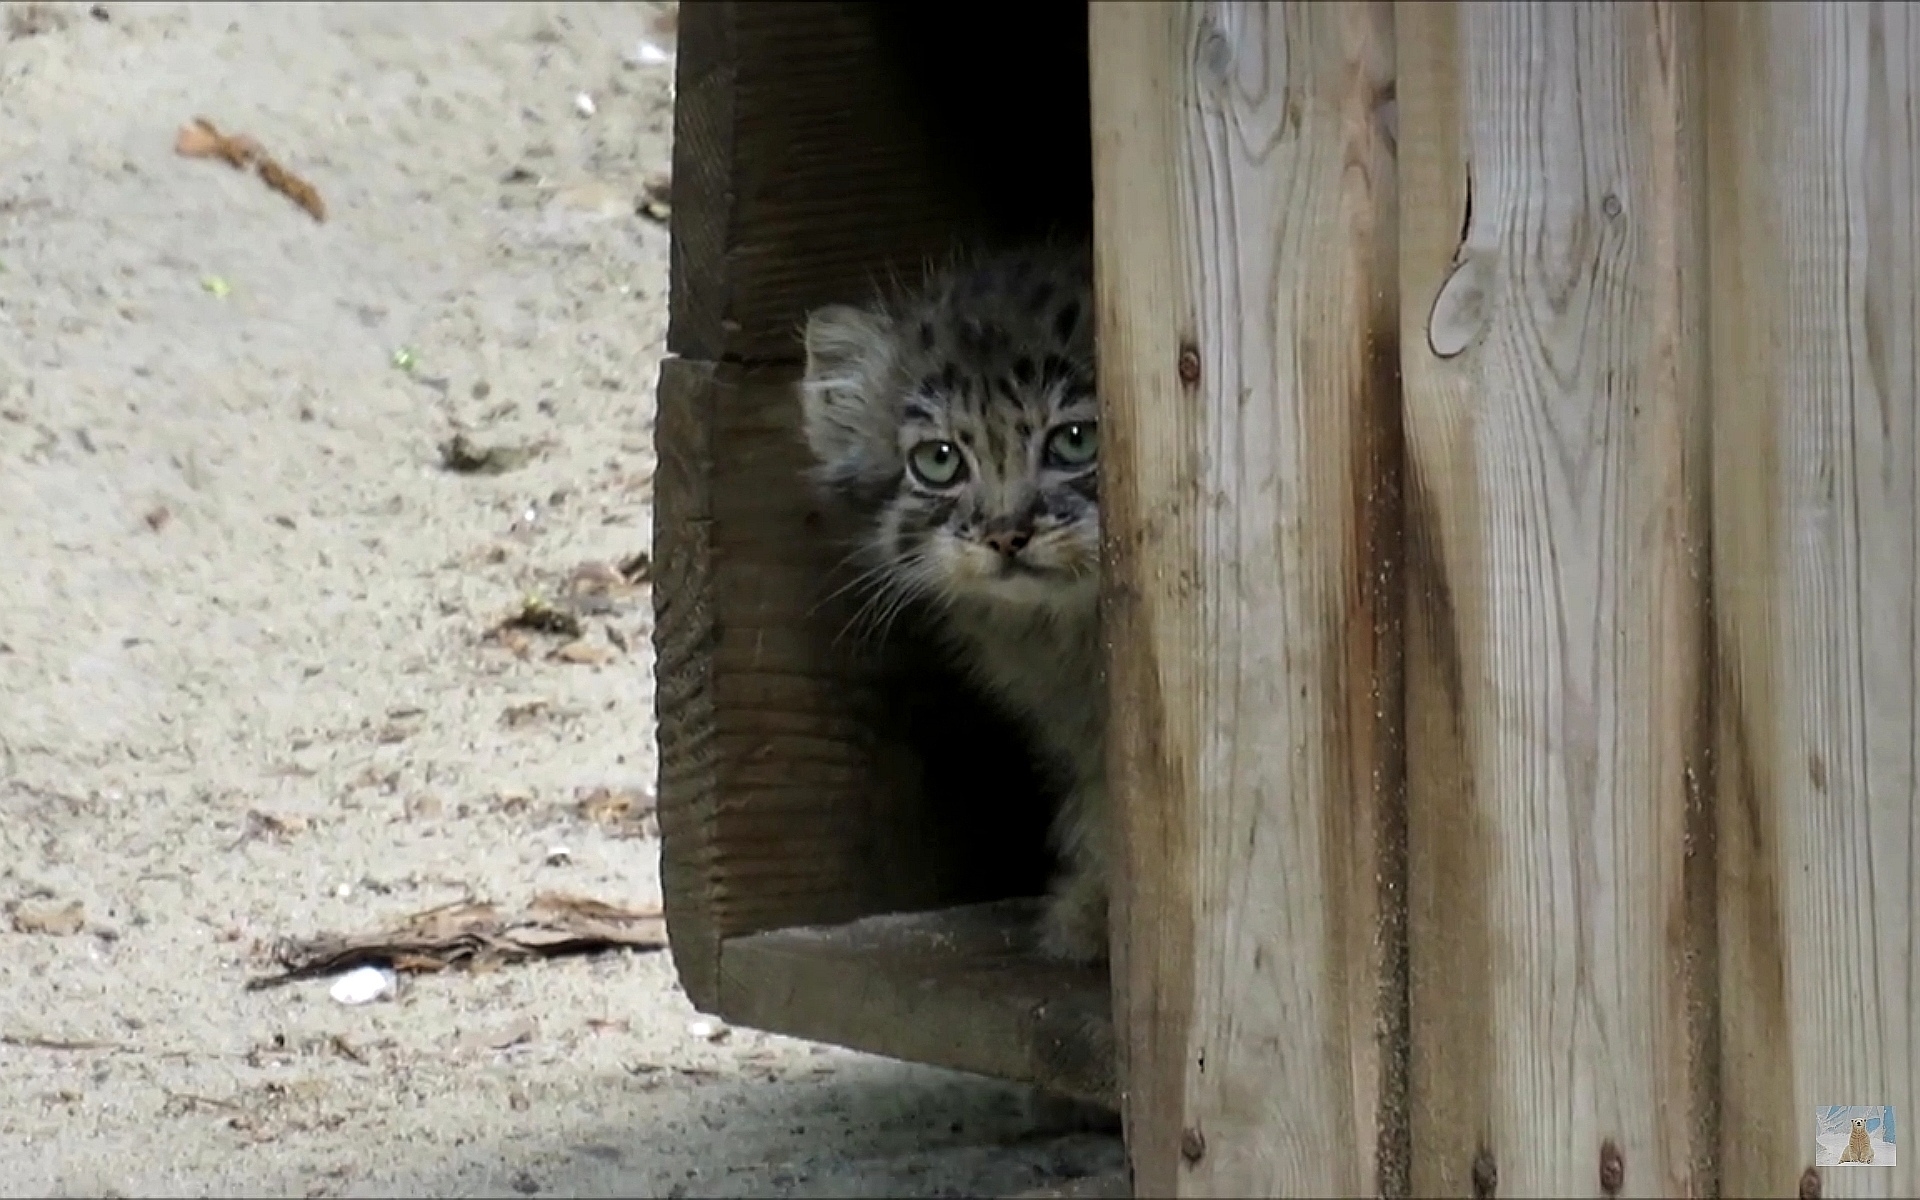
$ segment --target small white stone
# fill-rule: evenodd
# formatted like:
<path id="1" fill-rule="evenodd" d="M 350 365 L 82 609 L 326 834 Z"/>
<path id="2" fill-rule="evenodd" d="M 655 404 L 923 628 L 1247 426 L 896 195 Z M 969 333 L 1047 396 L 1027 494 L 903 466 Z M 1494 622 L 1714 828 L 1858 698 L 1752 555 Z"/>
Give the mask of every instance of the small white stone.
<path id="1" fill-rule="evenodd" d="M 622 57 L 631 66 L 659 66 L 672 62 L 673 56 L 657 44 L 649 40 L 641 39 L 634 48 Z"/>
<path id="2" fill-rule="evenodd" d="M 576 94 L 574 101 L 575 107 L 582 117 L 589 117 L 595 115 L 596 105 L 590 94 L 584 91 Z"/>
<path id="3" fill-rule="evenodd" d="M 715 1019 L 702 1017 L 691 1021 L 687 1027 L 690 1035 L 707 1042 L 720 1042 L 729 1035 L 730 1029 L 723 1023 Z"/>
<path id="4" fill-rule="evenodd" d="M 350 896 L 353 889 L 351 884 L 343 882 L 338 885 L 335 890 L 336 897 L 343 899 Z"/>
<path id="5" fill-rule="evenodd" d="M 391 970 L 372 966 L 363 966 L 341 976 L 333 983 L 329 993 L 332 999 L 343 1005 L 362 1005 L 391 994 L 397 986 L 397 978 Z"/>
<path id="6" fill-rule="evenodd" d="M 546 852 L 546 863 L 550 866 L 559 866 L 571 864 L 572 859 L 570 849 L 563 845 L 556 845 L 548 848 Z"/>

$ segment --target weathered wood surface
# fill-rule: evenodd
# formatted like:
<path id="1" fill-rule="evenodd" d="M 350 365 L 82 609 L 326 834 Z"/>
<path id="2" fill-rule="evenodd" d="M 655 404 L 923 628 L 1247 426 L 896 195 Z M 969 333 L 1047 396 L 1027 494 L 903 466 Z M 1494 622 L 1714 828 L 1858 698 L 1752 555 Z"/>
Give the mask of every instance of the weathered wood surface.
<path id="1" fill-rule="evenodd" d="M 1056 1093 L 1099 1104 L 1116 1103 L 1115 1056 L 1107 980 L 1103 971 L 1066 966 L 1040 958 L 1036 948 L 1037 900 L 1017 900 L 931 912 L 879 916 L 830 927 L 785 929 L 731 939 L 725 945 L 720 999 L 729 1019 L 759 1028 L 1048 1088 Z"/>
<path id="2" fill-rule="evenodd" d="M 792 369 L 760 370 L 671 359 L 663 366 L 657 425 L 659 460 L 655 522 L 655 631 L 663 885 L 675 964 L 692 1000 L 705 1010 L 717 1004 L 720 938 L 797 920 L 842 920 L 862 914 L 875 899 L 865 841 L 878 835 L 858 825 L 870 808 L 861 793 L 876 775 L 859 708 L 865 681 L 850 676 L 848 663 L 827 656 L 800 618 L 817 597 L 833 552 L 813 531 L 819 522 L 799 484 L 804 452 L 790 395 Z"/>
<path id="3" fill-rule="evenodd" d="M 1698 1123 L 1712 1084 L 1711 1021 L 1694 1016 L 1712 997 L 1708 859 L 1688 859 L 1710 829 L 1689 787 L 1704 771 L 1703 632 L 1706 569 L 1703 161 L 1699 9 L 1673 4 L 1409 3 L 1399 5 L 1403 347 L 1407 452 L 1407 651 L 1413 1193 L 1597 1194 L 1608 1141 L 1619 1151 L 1619 1194 L 1676 1196 L 1710 1190 L 1711 1132 Z"/>
<path id="4" fill-rule="evenodd" d="M 988 103 L 961 105 L 945 80 L 1084 49 L 1084 15 L 1068 6 L 1037 15 L 1030 39 L 945 35 L 942 18 L 880 3 L 828 0 L 809 4 L 713 2 L 682 10 L 677 84 L 670 349 L 660 382 L 655 587 L 663 876 L 676 965 L 696 1005 L 718 1005 L 720 944 L 731 935 L 1037 891 L 1044 881 L 1046 812 L 1020 745 L 1001 721 L 928 665 L 923 643 L 903 621 L 881 643 L 852 629 L 864 593 L 847 585 L 851 529 L 808 490 L 795 380 L 805 311 L 821 302 L 861 302 L 890 270 L 911 276 L 924 260 L 976 235 L 999 238 L 1072 205 L 1073 154 L 1053 154 L 1049 171 L 1019 171 L 1062 124 L 1084 137 L 1084 85 L 1069 95 L 1073 73 L 1014 72 Z M 1065 97 L 996 138 L 997 107 L 1038 95 Z M 1066 198 L 1026 195 L 1016 216 L 1001 168 L 1066 190 Z"/>
<path id="5" fill-rule="evenodd" d="M 1895 1169 L 1824 1169 L 1823 1196 L 1920 1195 L 1920 1162 L 1910 1132 L 1920 1110 L 1914 1070 L 1920 1059 L 1920 808 L 1915 756 L 1920 740 L 1920 413 L 1920 15 L 1904 3 L 1707 6 L 1712 204 L 1713 508 L 1723 1049 L 1725 1073 L 1722 1185 L 1726 1195 L 1795 1195 L 1811 1162 L 1814 1105 L 1894 1104 L 1906 1141 Z"/>
<path id="6" fill-rule="evenodd" d="M 807 309 L 863 295 L 890 254 L 909 263 L 950 248 L 954 233 L 975 221 L 965 192 L 934 186 L 941 176 L 936 148 L 920 129 L 887 59 L 876 6 L 845 2 L 794 3 L 716 1 L 686 5 L 680 14 L 674 136 L 674 212 L 669 349 L 692 359 L 789 360 L 798 354 L 797 334 Z"/>
<path id="7" fill-rule="evenodd" d="M 1117 975 L 1135 1189 L 1141 1196 L 1351 1194 L 1404 1191 L 1404 1118 L 1397 1074 L 1405 1033 L 1398 926 L 1397 585 L 1392 569 L 1397 441 L 1395 230 L 1391 135 L 1392 9 L 1384 4 L 1094 4 L 1091 43 L 1110 665 L 1112 786 L 1123 825 Z"/>

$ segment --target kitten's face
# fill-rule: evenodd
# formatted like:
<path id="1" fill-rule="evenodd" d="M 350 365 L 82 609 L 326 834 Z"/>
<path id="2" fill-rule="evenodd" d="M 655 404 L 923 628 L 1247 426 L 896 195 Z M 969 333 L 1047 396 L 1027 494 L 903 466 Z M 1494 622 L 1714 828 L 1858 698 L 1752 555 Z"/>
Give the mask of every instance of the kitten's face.
<path id="1" fill-rule="evenodd" d="M 1092 336 L 1084 276 L 1078 260 L 1006 260 L 936 282 L 928 292 L 891 313 L 835 307 L 813 314 L 807 329 L 808 367 L 803 389 L 807 435 L 820 464 L 817 476 L 872 514 L 871 548 L 890 586 L 939 601 L 967 598 L 1033 608 L 1083 608 L 1095 602 L 1098 570 L 1098 414 L 1092 379 Z"/>
<path id="2" fill-rule="evenodd" d="M 1018 358 L 1004 376 L 968 376 L 955 372 L 927 379 L 904 398 L 897 442 L 904 468 L 895 494 L 879 513 L 876 547 L 902 570 L 928 582 L 936 594 L 984 597 L 1022 606 L 1069 605 L 1086 601 L 1098 583 L 1098 412 L 1091 390 L 1082 390 L 1065 359 L 1039 362 Z"/>

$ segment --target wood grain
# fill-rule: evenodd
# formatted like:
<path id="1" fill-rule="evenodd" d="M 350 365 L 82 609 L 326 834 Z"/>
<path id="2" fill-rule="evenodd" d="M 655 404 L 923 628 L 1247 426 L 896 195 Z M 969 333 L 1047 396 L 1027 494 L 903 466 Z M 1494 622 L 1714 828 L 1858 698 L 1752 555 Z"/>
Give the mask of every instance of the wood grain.
<path id="1" fill-rule="evenodd" d="M 719 2 L 687 6 L 681 15 L 677 82 L 670 349 L 659 392 L 655 597 L 663 876 L 676 965 L 696 1006 L 719 1007 L 723 941 L 733 935 L 1038 892 L 1050 865 L 1043 840 L 1048 814 L 1017 732 L 933 664 L 924 636 L 905 622 L 876 645 L 848 632 L 863 594 L 841 590 L 853 527 L 819 505 L 802 478 L 808 459 L 799 431 L 797 331 L 816 304 L 865 301 L 877 282 L 964 242 L 1087 222 L 1085 155 L 1056 149 L 1085 142 L 1084 11 L 1067 4 L 1035 12 L 1022 38 L 953 34 L 953 19 L 883 3 L 825 0 L 810 4 Z M 1008 70 L 977 104 L 963 102 L 953 83 L 1052 58 L 1066 70 Z M 1026 119 L 1012 125 L 996 114 L 1026 104 Z"/>
<path id="2" fill-rule="evenodd" d="M 1698 10 L 1685 4 L 1400 4 L 1402 330 L 1408 470 L 1408 716 L 1413 1192 L 1503 1195 L 1595 1194 L 1603 1140 L 1622 1150 L 1624 1195 L 1698 1195 L 1712 1164 L 1695 1117 L 1711 1080 L 1710 963 L 1699 963 L 1702 888 L 1689 893 L 1688 847 L 1706 822 L 1686 783 L 1702 770 L 1705 487 L 1704 227 Z"/>
<path id="3" fill-rule="evenodd" d="M 784 929 L 729 939 L 723 951 L 722 1008 L 729 1018 L 749 1026 L 930 1064 L 1044 1086 L 1056 1093 L 1107 1106 L 1116 1102 L 1115 1053 L 1107 979 L 1099 970 L 1066 966 L 1040 958 L 1035 947 L 1038 900 L 1016 900 L 927 912 L 877 916 L 830 927 Z"/>
<path id="4" fill-rule="evenodd" d="M 819 505 L 805 483 L 794 367 L 749 368 L 676 359 L 664 363 L 658 401 L 654 589 L 663 887 L 676 967 L 695 1006 L 718 1012 L 721 940 L 731 935 L 1036 892 L 1044 876 L 1044 812 L 1015 734 L 925 666 L 924 646 L 903 630 L 876 648 L 844 636 L 860 598 L 839 590 L 849 530 Z"/>
<path id="5" fill-rule="evenodd" d="M 825 0 L 806 3 L 709 0 L 681 11 L 676 81 L 669 349 L 690 359 L 762 362 L 797 358 L 804 313 L 820 304 L 863 300 L 875 283 L 896 272 L 911 277 L 927 259 L 945 256 L 964 243 L 1086 227 L 1085 165 L 1084 10 L 1071 5 L 1038 5 L 1022 20 L 1022 37 L 1009 36 L 993 22 L 916 13 L 921 5 Z"/>
<path id="6" fill-rule="evenodd" d="M 1105 528 L 1112 712 L 1110 773 L 1124 834 L 1116 977 L 1126 1039 L 1127 1119 L 1138 1195 L 1332 1195 L 1395 1190 L 1401 1007 L 1396 976 L 1400 887 L 1392 848 L 1399 820 L 1393 538 L 1396 437 L 1394 199 L 1390 126 L 1392 19 L 1385 4 L 1095 4 L 1091 35 Z"/>
<path id="7" fill-rule="evenodd" d="M 1793 1195 L 1812 1160 L 1814 1105 L 1890 1103 L 1903 1123 L 1920 1116 L 1914 1071 L 1920 1056 L 1920 809 L 1914 748 L 1920 743 L 1920 493 L 1920 345 L 1920 20 L 1907 4 L 1709 6 L 1714 462 L 1714 594 L 1719 664 L 1718 785 L 1725 1111 L 1722 1182 L 1728 1195 Z M 1894 1169 L 1825 1169 L 1823 1196 L 1920 1194 L 1920 1161 L 1907 1146 Z"/>

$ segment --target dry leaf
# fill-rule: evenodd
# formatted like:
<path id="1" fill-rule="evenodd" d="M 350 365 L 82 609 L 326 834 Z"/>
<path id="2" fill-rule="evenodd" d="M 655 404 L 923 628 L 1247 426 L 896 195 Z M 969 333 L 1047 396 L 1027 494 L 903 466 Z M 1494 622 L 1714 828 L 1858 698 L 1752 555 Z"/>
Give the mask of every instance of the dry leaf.
<path id="1" fill-rule="evenodd" d="M 583 639 L 565 644 L 554 651 L 551 657 L 566 662 L 584 665 L 601 665 L 610 661 L 615 657 L 614 651 L 608 647 L 594 644 Z"/>
<path id="2" fill-rule="evenodd" d="M 439 446 L 442 468 L 455 473 L 498 475 L 514 469 L 531 460 L 539 450 L 539 446 L 512 447 L 508 446 L 483 447 L 473 441 L 465 433 L 458 433 Z"/>
<path id="3" fill-rule="evenodd" d="M 522 1017 L 500 1028 L 464 1033 L 457 1040 L 457 1045 L 462 1049 L 501 1050 L 533 1040 L 538 1031 L 537 1022 L 531 1017 Z"/>
<path id="4" fill-rule="evenodd" d="M 262 156 L 262 150 L 258 143 L 246 136 L 234 136 L 223 134 L 205 117 L 195 117 L 191 123 L 182 126 L 176 137 L 175 152 L 185 157 L 220 158 L 236 169 L 244 169 Z"/>
<path id="5" fill-rule="evenodd" d="M 531 959 L 607 949 L 659 950 L 667 945 L 665 921 L 658 909 L 634 910 L 590 898 L 558 893 L 539 893 L 525 911 L 503 918 L 494 905 L 466 900 L 417 913 L 384 932 L 366 935 L 327 935 L 310 939 L 280 941 L 274 952 L 282 973 L 249 981 L 249 991 L 373 964 L 385 964 L 397 972 L 432 972 L 455 966 L 482 968 Z"/>
<path id="6" fill-rule="evenodd" d="M 63 937 L 77 935 L 85 926 L 84 904 L 78 900 L 62 903 L 44 900 L 24 900 L 14 905 L 11 914 L 14 931 L 24 934 Z"/>
<path id="7" fill-rule="evenodd" d="M 284 838 L 307 831 L 311 824 L 306 818 L 295 814 L 273 814 L 258 810 L 248 810 L 243 831 L 228 848 L 233 849 L 252 839 L 260 837 Z"/>
<path id="8" fill-rule="evenodd" d="M 575 814 L 582 819 L 598 825 L 618 828 L 626 826 L 644 836 L 657 832 L 657 800 L 651 793 L 643 791 L 610 789 L 605 787 L 597 787 L 580 796 L 575 807 Z"/>
<path id="9" fill-rule="evenodd" d="M 223 134 L 207 117 L 197 117 L 181 127 L 176 137 L 175 150 L 180 156 L 196 158 L 219 158 L 238 170 L 257 165 L 258 174 L 268 187 L 290 198 L 317 221 L 325 221 L 325 206 L 317 190 L 309 183 L 268 156 L 258 142 L 248 136 Z"/>
<path id="10" fill-rule="evenodd" d="M 316 188 L 306 181 L 269 158 L 262 158 L 259 167 L 259 174 L 270 188 L 290 198 L 310 215 L 317 222 L 324 222 L 326 218 L 325 205 Z"/>
<path id="11" fill-rule="evenodd" d="M 531 597 L 524 602 L 520 610 L 496 625 L 489 635 L 504 641 L 503 635 L 506 631 L 519 630 L 549 634 L 577 639 L 584 633 L 584 628 L 578 616 L 570 611 L 554 607 L 538 597 Z"/>

